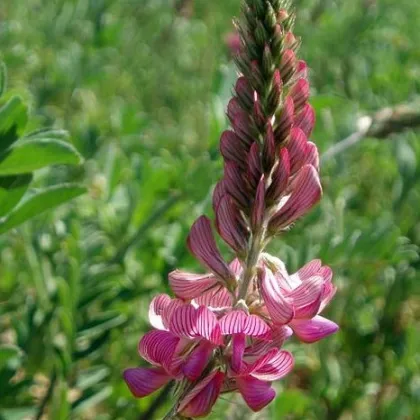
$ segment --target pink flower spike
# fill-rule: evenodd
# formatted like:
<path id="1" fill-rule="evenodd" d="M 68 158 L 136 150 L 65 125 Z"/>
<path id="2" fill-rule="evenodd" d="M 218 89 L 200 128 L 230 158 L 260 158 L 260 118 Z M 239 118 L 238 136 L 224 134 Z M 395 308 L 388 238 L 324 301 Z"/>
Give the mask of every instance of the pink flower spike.
<path id="1" fill-rule="evenodd" d="M 295 333 L 301 341 L 308 343 L 313 343 L 322 339 L 334 333 L 339 329 L 338 325 L 331 321 L 323 317 L 319 316 L 315 316 L 314 318 L 308 320 L 300 319 L 293 320 L 290 324 Z"/>
<path id="2" fill-rule="evenodd" d="M 191 417 L 195 418 L 200 417 L 205 417 L 209 414 L 219 395 L 221 390 L 225 375 L 219 371 L 214 371 L 197 385 L 186 397 L 181 403 L 178 411 L 185 417 Z"/>
<path id="3" fill-rule="evenodd" d="M 200 378 L 209 361 L 211 355 L 213 351 L 214 347 L 210 342 L 203 340 L 192 352 L 188 357 L 187 360 L 182 368 L 183 373 L 189 380 L 194 381 Z"/>
<path id="4" fill-rule="evenodd" d="M 319 176 L 315 168 L 311 165 L 305 165 L 297 174 L 290 188 L 292 192 L 288 200 L 273 217 L 269 225 L 270 230 L 276 232 L 287 227 L 310 210 L 320 199 L 322 194 L 322 188 L 319 180 Z"/>
<path id="5" fill-rule="evenodd" d="M 151 394 L 169 382 L 172 378 L 161 368 L 132 368 L 124 370 L 123 377 L 133 395 L 138 398 L 142 398 Z"/>
<path id="6" fill-rule="evenodd" d="M 185 300 L 190 300 L 213 288 L 217 283 L 216 277 L 212 274 L 198 274 L 190 273 L 178 270 L 175 270 L 169 274 L 169 283 L 176 296 Z"/>
<path id="7" fill-rule="evenodd" d="M 319 154 L 317 146 L 313 143 L 308 141 L 307 145 L 306 156 L 306 163 L 312 165 L 319 173 Z"/>
<path id="8" fill-rule="evenodd" d="M 224 280 L 229 284 L 235 281 L 235 277 L 222 257 L 217 247 L 214 239 L 210 221 L 206 216 L 201 216 L 196 220 L 191 229 L 187 241 L 188 246 L 191 252 L 202 264 L 206 266 L 220 278 Z"/>
<path id="9" fill-rule="evenodd" d="M 299 128 L 293 127 L 290 133 L 290 139 L 288 143 L 287 148 L 289 152 L 291 168 L 291 174 L 295 174 L 306 162 L 307 140 L 306 136 L 303 131 Z"/>
<path id="10" fill-rule="evenodd" d="M 294 310 L 292 302 L 289 298 L 285 297 L 280 287 L 280 283 L 269 269 L 267 267 L 259 273 L 259 283 L 261 294 L 264 300 L 267 309 L 273 322 L 278 325 L 283 325 L 288 323 L 294 318 Z"/>
<path id="11" fill-rule="evenodd" d="M 297 82 L 291 89 L 290 91 L 290 95 L 293 99 L 295 107 L 295 110 L 298 111 L 303 108 L 309 98 L 310 92 L 310 88 L 309 83 L 306 79 L 301 78 Z"/>
<path id="12" fill-rule="evenodd" d="M 273 388 L 271 388 L 271 383 L 259 380 L 250 376 L 237 378 L 237 385 L 242 396 L 247 404 L 254 412 L 258 412 L 270 403 L 274 399 L 276 394 Z"/>
<path id="13" fill-rule="evenodd" d="M 294 122 L 294 116 L 295 108 L 293 99 L 289 96 L 287 96 L 284 102 L 283 108 L 279 117 L 275 131 L 275 140 L 277 145 L 283 144 L 289 136 L 290 130 Z"/>
<path id="14" fill-rule="evenodd" d="M 255 142 L 251 147 L 248 156 L 248 174 L 247 172 L 249 182 L 255 191 L 261 178 L 262 172 L 260 153 L 258 143 Z"/>
<path id="15" fill-rule="evenodd" d="M 312 133 L 315 123 L 316 118 L 314 109 L 311 105 L 307 103 L 295 118 L 295 127 L 302 129 L 302 130 L 308 138 Z"/>

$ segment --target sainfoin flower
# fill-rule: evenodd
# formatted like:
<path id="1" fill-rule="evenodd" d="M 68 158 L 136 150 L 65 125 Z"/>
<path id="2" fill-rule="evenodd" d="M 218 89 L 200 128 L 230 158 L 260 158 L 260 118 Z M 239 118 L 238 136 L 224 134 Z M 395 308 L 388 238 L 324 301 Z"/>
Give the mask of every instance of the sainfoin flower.
<path id="1" fill-rule="evenodd" d="M 227 109 L 231 129 L 221 134 L 220 151 L 224 161 L 224 173 L 213 192 L 214 225 L 207 216 L 200 216 L 192 226 L 187 241 L 187 247 L 203 268 L 203 274 L 176 270 L 169 274 L 169 283 L 175 296 L 160 294 L 150 303 L 149 320 L 154 329 L 143 336 L 139 344 L 139 354 L 151 366 L 129 368 L 124 373 L 124 378 L 134 396 L 141 398 L 170 383 L 175 383 L 174 405 L 166 420 L 180 415 L 190 418 L 206 417 L 221 394 L 239 392 L 252 411 L 259 411 L 273 400 L 276 392 L 271 383 L 286 376 L 294 367 L 293 356 L 282 347 L 293 334 L 303 343 L 313 343 L 337 331 L 338 326 L 320 314 L 335 294 L 332 271 L 319 260 L 310 261 L 294 274 L 289 274 L 281 260 L 263 252 L 269 241 L 286 232 L 320 200 L 322 191 L 319 174 L 319 159 L 316 145 L 309 140 L 315 123 L 315 112 L 308 102 L 310 92 L 307 64 L 296 56 L 299 42 L 292 32 L 295 17 L 287 11 L 287 0 L 244 0 L 242 19 L 236 24 L 241 44 L 235 59 L 240 73 Z M 230 263 L 222 256 L 215 239 L 215 230 L 233 251 L 235 257 Z"/>

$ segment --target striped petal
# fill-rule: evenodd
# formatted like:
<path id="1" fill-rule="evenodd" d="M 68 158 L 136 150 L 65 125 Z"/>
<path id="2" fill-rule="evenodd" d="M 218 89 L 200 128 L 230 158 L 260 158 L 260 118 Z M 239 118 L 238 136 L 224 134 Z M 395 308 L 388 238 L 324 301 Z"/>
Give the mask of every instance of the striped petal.
<path id="1" fill-rule="evenodd" d="M 139 343 L 138 349 L 141 356 L 150 363 L 156 365 L 160 365 L 169 370 L 173 356 L 179 340 L 180 339 L 167 331 L 154 330 L 147 333 L 143 336 Z"/>
<path id="2" fill-rule="evenodd" d="M 195 330 L 196 334 L 205 339 L 217 345 L 222 344 L 221 329 L 215 314 L 209 309 L 205 306 L 200 306 L 196 312 L 196 323 Z"/>
<path id="3" fill-rule="evenodd" d="M 295 318 L 311 318 L 317 314 L 320 308 L 324 287 L 324 279 L 319 276 L 315 276 L 305 281 L 287 296 L 292 299 L 295 310 Z"/>
<path id="4" fill-rule="evenodd" d="M 250 376 L 237 378 L 237 385 L 240 392 L 248 406 L 255 412 L 259 411 L 269 404 L 275 397 L 276 394 L 273 388 L 271 388 L 271 383 L 262 381 L 257 379 Z"/>
<path id="5" fill-rule="evenodd" d="M 190 304 L 186 304 L 182 306 L 175 309 L 171 318 L 169 328 L 170 330 L 175 336 L 192 339 L 197 336 L 196 326 L 197 318 L 197 311 L 195 307 Z"/>
<path id="6" fill-rule="evenodd" d="M 124 370 L 123 377 L 131 392 L 135 397 L 140 398 L 147 396 L 168 383 L 172 379 L 162 368 L 132 368 Z"/>
<path id="7" fill-rule="evenodd" d="M 207 365 L 214 348 L 212 344 L 208 342 L 203 340 L 193 351 L 189 356 L 186 361 L 182 368 L 182 371 L 187 378 L 192 381 L 199 379 Z"/>
<path id="8" fill-rule="evenodd" d="M 267 309 L 274 324 L 281 325 L 287 324 L 294 317 L 294 308 L 291 300 L 284 296 L 280 286 L 279 282 L 273 274 L 268 268 L 266 268 L 260 272 L 259 279 L 259 283 L 261 294 L 264 300 Z"/>
<path id="9" fill-rule="evenodd" d="M 290 352 L 285 351 L 275 350 L 271 355 L 269 359 L 265 361 L 265 363 L 252 371 L 251 375 L 256 378 L 265 381 L 274 381 L 282 378 L 288 374 L 292 370 L 294 365 L 294 361 L 293 357 Z"/>
<path id="10" fill-rule="evenodd" d="M 168 329 L 166 324 L 165 326 L 162 316 L 163 313 L 170 303 L 172 299 L 168 295 L 164 294 L 160 294 L 153 298 L 149 307 L 149 320 L 152 326 L 157 329 L 162 330 Z"/>
<path id="11" fill-rule="evenodd" d="M 217 278 L 212 274 L 198 274 L 190 273 L 178 270 L 175 270 L 169 274 L 169 284 L 176 296 L 182 299 L 189 300 L 194 298 L 209 290 L 217 284 Z"/>
<path id="12" fill-rule="evenodd" d="M 223 383 L 225 375 L 219 371 L 214 371 L 197 385 L 186 397 L 180 404 L 179 411 L 182 416 L 195 418 L 198 417 L 206 417 L 210 412 L 220 393 Z"/>
<path id="13" fill-rule="evenodd" d="M 286 326 L 281 326 L 273 329 L 271 335 L 271 340 L 267 341 L 268 340 L 256 339 L 251 345 L 246 348 L 245 353 L 245 357 L 248 363 L 255 361 L 255 357 L 258 357 L 267 354 L 270 350 L 275 349 L 280 349 L 283 345 L 285 341 L 293 335 L 293 331 L 290 327 Z"/>
<path id="14" fill-rule="evenodd" d="M 256 315 L 248 315 L 243 329 L 243 333 L 249 336 L 254 337 L 263 337 L 267 339 L 271 339 L 271 329 L 266 323 L 263 319 Z"/>
<path id="15" fill-rule="evenodd" d="M 297 127 L 293 127 L 290 134 L 290 139 L 287 145 L 287 148 L 289 152 L 291 168 L 291 175 L 295 174 L 306 162 L 307 138 L 303 131 Z"/>
<path id="16" fill-rule="evenodd" d="M 284 229 L 306 213 L 318 202 L 321 197 L 322 191 L 318 173 L 312 165 L 305 165 L 298 173 L 290 186 L 291 194 L 287 201 L 272 218 L 269 225 L 270 230 L 274 233 L 281 229 Z"/>
<path id="17" fill-rule="evenodd" d="M 245 327 L 247 320 L 247 315 L 241 310 L 233 310 L 222 317 L 219 322 L 220 323 L 221 331 L 223 335 L 229 335 L 236 334 L 244 332 Z"/>
<path id="18" fill-rule="evenodd" d="M 202 294 L 193 300 L 199 305 L 202 305 L 214 310 L 221 310 L 227 308 L 232 308 L 232 296 L 224 286 L 218 286 Z"/>
<path id="19" fill-rule="evenodd" d="M 228 282 L 234 280 L 234 276 L 227 264 L 223 259 L 217 247 L 214 239 L 210 221 L 206 216 L 201 216 L 196 220 L 191 229 L 187 241 L 188 246 L 191 252 L 201 263 L 207 267 L 220 278 L 225 280 Z"/>
<path id="20" fill-rule="evenodd" d="M 315 316 L 314 318 L 308 320 L 302 319 L 297 319 L 292 321 L 290 325 L 295 333 L 301 341 L 308 343 L 312 343 L 320 340 L 334 333 L 339 329 L 338 325 L 331 321 L 323 317 L 319 316 Z"/>
<path id="21" fill-rule="evenodd" d="M 264 220 L 265 208 L 265 179 L 263 174 L 260 180 L 258 185 L 254 202 L 252 207 L 251 218 L 251 225 L 254 231 L 259 228 L 262 224 Z M 247 243 L 245 243 L 246 248 Z"/>
<path id="22" fill-rule="evenodd" d="M 232 370 L 236 373 L 240 373 L 242 366 L 242 362 L 246 344 L 246 336 L 242 333 L 232 335 L 232 351 L 231 366 Z"/>

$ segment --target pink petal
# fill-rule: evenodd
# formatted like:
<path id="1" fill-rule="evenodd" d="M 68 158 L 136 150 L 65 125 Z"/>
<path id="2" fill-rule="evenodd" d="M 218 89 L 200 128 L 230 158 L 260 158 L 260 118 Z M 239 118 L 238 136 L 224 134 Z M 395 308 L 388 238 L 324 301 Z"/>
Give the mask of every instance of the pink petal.
<path id="1" fill-rule="evenodd" d="M 324 287 L 324 279 L 319 276 L 314 276 L 309 279 L 304 281 L 301 285 L 290 293 L 288 297 L 292 299 L 295 310 L 295 318 L 311 318 L 317 314 L 320 308 Z"/>
<path id="2" fill-rule="evenodd" d="M 154 330 L 145 334 L 140 341 L 138 349 L 141 356 L 151 364 L 160 365 L 164 367 L 168 370 L 170 365 L 176 348 L 179 341 L 179 338 L 167 331 Z"/>
<path id="3" fill-rule="evenodd" d="M 274 165 L 276 157 L 276 147 L 274 134 L 272 126 L 269 122 L 266 125 L 266 132 L 263 144 L 262 157 L 263 168 L 267 176 L 271 171 L 271 170 Z"/>
<path id="4" fill-rule="evenodd" d="M 263 319 L 256 315 L 247 316 L 243 331 L 247 335 L 253 337 L 264 337 L 267 339 L 271 338 L 271 329 L 266 323 Z"/>
<path id="5" fill-rule="evenodd" d="M 287 96 L 284 102 L 284 105 L 277 123 L 277 126 L 275 130 L 275 134 L 276 144 L 279 145 L 283 144 L 289 135 L 290 134 L 290 130 L 293 124 L 294 120 L 294 111 L 295 111 L 293 99 L 289 96 Z"/>
<path id="6" fill-rule="evenodd" d="M 226 162 L 224 168 L 224 174 L 225 186 L 226 190 L 234 199 L 237 205 L 242 209 L 247 208 L 249 200 L 248 195 L 247 188 L 243 174 L 240 168 L 236 163 L 232 162 Z"/>
<path id="7" fill-rule="evenodd" d="M 272 381 L 280 379 L 287 375 L 293 369 L 294 365 L 294 361 L 293 357 L 290 352 L 285 351 L 275 350 L 275 353 L 273 353 L 271 358 L 264 363 L 264 365 L 260 366 L 251 373 L 252 376 L 258 379 L 265 381 Z"/>
<path id="8" fill-rule="evenodd" d="M 296 117 L 295 120 L 295 127 L 298 127 L 303 130 L 303 131 L 308 138 L 311 134 L 315 124 L 315 112 L 313 108 L 310 104 L 306 104 L 302 110 Z"/>
<path id="9" fill-rule="evenodd" d="M 237 258 L 233 259 L 229 265 L 229 267 L 236 276 L 238 277 L 242 274 L 243 270 L 243 267 L 240 260 Z"/>
<path id="10" fill-rule="evenodd" d="M 286 326 L 282 326 L 273 328 L 271 335 L 271 340 L 267 341 L 268 340 L 256 339 L 251 345 L 246 348 L 245 353 L 245 357 L 249 363 L 253 360 L 251 359 L 257 357 L 267 354 L 270 350 L 275 349 L 280 349 L 288 338 L 293 335 L 293 331 L 290 327 Z"/>
<path id="11" fill-rule="evenodd" d="M 192 381 L 199 379 L 208 364 L 209 360 L 214 348 L 212 344 L 208 342 L 203 340 L 193 351 L 188 357 L 183 367 L 182 366 L 182 371 L 187 378 Z"/>
<path id="12" fill-rule="evenodd" d="M 182 306 L 175 309 L 171 318 L 169 329 L 174 335 L 180 337 L 194 339 L 197 335 L 196 327 L 197 319 L 197 309 L 190 304 L 186 304 Z"/>
<path id="13" fill-rule="evenodd" d="M 248 170 L 247 177 L 249 182 L 254 190 L 256 190 L 262 174 L 263 173 L 261 165 L 260 151 L 259 148 L 258 143 L 254 142 L 251 147 L 248 156 L 248 166 L 247 164 Z"/>
<path id="14" fill-rule="evenodd" d="M 176 270 L 169 273 L 169 284 L 176 296 L 182 299 L 189 300 L 194 298 L 209 290 L 217 284 L 217 278 L 212 274 L 198 274 L 190 273 L 179 270 Z"/>
<path id="15" fill-rule="evenodd" d="M 322 312 L 323 310 L 333 298 L 336 292 L 337 288 L 329 281 L 324 284 L 324 288 L 320 307 L 319 312 Z"/>
<path id="16" fill-rule="evenodd" d="M 297 127 L 292 127 L 290 134 L 290 139 L 287 145 L 287 148 L 289 152 L 291 168 L 291 174 L 295 174 L 306 163 L 307 137 L 301 129 Z"/>
<path id="17" fill-rule="evenodd" d="M 285 147 L 281 149 L 277 166 L 274 168 L 272 176 L 272 181 L 267 191 L 267 201 L 270 203 L 277 201 L 285 191 L 289 182 L 290 170 L 290 159 L 288 150 Z"/>
<path id="18" fill-rule="evenodd" d="M 188 246 L 191 252 L 202 264 L 206 266 L 218 276 L 223 279 L 229 282 L 235 277 L 221 256 L 214 239 L 210 221 L 206 216 L 200 216 L 193 225 L 187 240 Z"/>
<path id="19" fill-rule="evenodd" d="M 300 282 L 302 282 L 310 278 L 319 272 L 320 269 L 322 265 L 321 260 L 317 259 L 315 259 L 306 264 L 290 277 L 296 277 L 298 278 Z"/>
<path id="20" fill-rule="evenodd" d="M 305 165 L 297 174 L 290 188 L 292 192 L 290 198 L 274 216 L 270 222 L 270 230 L 277 232 L 280 229 L 284 229 L 306 213 L 318 202 L 321 196 L 322 192 L 318 173 L 314 167 L 310 165 Z"/>
<path id="21" fill-rule="evenodd" d="M 301 341 L 308 343 L 312 343 L 320 340 L 334 333 L 339 329 L 338 325 L 331 321 L 323 317 L 319 316 L 315 316 L 314 318 L 308 320 L 300 319 L 293 320 L 290 325 L 294 331 Z"/>
<path id="22" fill-rule="evenodd" d="M 216 185 L 213 192 L 213 209 L 215 212 L 219 205 L 221 198 L 226 195 L 227 191 L 226 192 L 225 180 L 221 179 Z"/>
<path id="23" fill-rule="evenodd" d="M 245 327 L 247 320 L 247 315 L 241 310 L 233 310 L 222 317 L 219 321 L 221 329 L 223 335 L 227 335 L 236 334 L 244 332 Z"/>
<path id="24" fill-rule="evenodd" d="M 282 76 L 284 83 L 287 83 L 293 75 L 296 69 L 297 63 L 297 59 L 295 54 L 293 50 L 289 49 L 288 49 L 283 52 L 281 61 L 280 66 L 280 72 Z"/>
<path id="25" fill-rule="evenodd" d="M 312 165 L 319 173 L 319 154 L 317 146 L 313 143 L 308 141 L 307 146 L 305 163 Z"/>
<path id="26" fill-rule="evenodd" d="M 265 179 L 263 174 L 260 180 L 257 188 L 256 195 L 252 209 L 251 218 L 251 225 L 254 231 L 259 228 L 262 224 L 264 220 L 265 210 Z M 245 249 L 247 245 L 245 242 Z"/>
<path id="27" fill-rule="evenodd" d="M 270 403 L 275 397 L 276 393 L 271 387 L 271 383 L 262 381 L 259 380 L 250 376 L 245 377 L 241 377 L 237 378 L 237 385 L 242 396 L 249 407 L 255 412 L 259 411 Z"/>
<path id="28" fill-rule="evenodd" d="M 195 332 L 201 337 L 217 345 L 222 343 L 221 330 L 217 319 L 215 314 L 209 309 L 205 306 L 200 306 L 196 312 L 196 321 Z"/>
<path id="29" fill-rule="evenodd" d="M 236 93 L 240 102 L 245 105 L 250 109 L 252 106 L 254 99 L 254 95 L 253 97 L 254 92 L 252 87 L 248 81 L 245 77 L 239 77 L 236 83 L 235 88 Z"/>
<path id="30" fill-rule="evenodd" d="M 237 373 L 241 371 L 243 357 L 246 344 L 246 336 L 242 333 L 232 335 L 232 353 L 231 366 L 233 371 Z"/>
<path id="31" fill-rule="evenodd" d="M 225 131 L 222 135 L 220 141 L 220 151 L 222 155 L 226 160 L 234 162 L 239 165 L 243 169 L 245 169 L 249 148 L 234 132 L 230 131 Z"/>
<path id="32" fill-rule="evenodd" d="M 293 98 L 296 111 L 297 110 L 299 110 L 303 108 L 309 98 L 310 92 L 309 82 L 305 79 L 301 78 L 297 82 L 291 89 L 289 94 Z"/>
<path id="33" fill-rule="evenodd" d="M 217 229 L 220 235 L 225 241 L 229 245 L 239 254 L 243 253 L 247 247 L 249 234 L 245 222 L 240 213 L 239 210 L 233 202 L 230 195 L 227 194 L 220 199 L 219 205 L 216 210 L 216 223 Z"/>
<path id="34" fill-rule="evenodd" d="M 220 286 L 202 294 L 193 300 L 199 305 L 206 306 L 212 309 L 219 310 L 232 307 L 232 296 L 225 287 Z"/>
<path id="35" fill-rule="evenodd" d="M 267 309 L 273 322 L 280 325 L 287 324 L 294 317 L 294 309 L 291 300 L 284 296 L 279 283 L 271 271 L 267 267 L 259 274 L 259 281 L 261 294 L 264 300 Z"/>
<path id="36" fill-rule="evenodd" d="M 123 374 L 124 379 L 133 395 L 138 398 L 144 397 L 152 393 L 166 384 L 172 379 L 162 368 L 131 368 L 125 370 Z"/>
<path id="37" fill-rule="evenodd" d="M 206 417 L 210 412 L 220 393 L 225 375 L 219 371 L 214 371 L 197 385 L 186 397 L 180 404 L 179 411 L 184 417 Z"/>
<path id="38" fill-rule="evenodd" d="M 149 320 L 152 326 L 157 329 L 163 330 L 167 329 L 167 324 L 165 326 L 162 318 L 162 314 L 166 308 L 167 308 L 171 301 L 171 299 L 168 295 L 164 294 L 160 294 L 153 298 L 149 307 Z"/>

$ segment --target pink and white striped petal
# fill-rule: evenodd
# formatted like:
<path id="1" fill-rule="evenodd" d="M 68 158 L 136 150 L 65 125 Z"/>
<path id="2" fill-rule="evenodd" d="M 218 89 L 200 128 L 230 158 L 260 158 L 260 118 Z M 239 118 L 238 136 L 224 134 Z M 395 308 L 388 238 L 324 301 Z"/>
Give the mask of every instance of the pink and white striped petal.
<path id="1" fill-rule="evenodd" d="M 172 378 L 161 368 L 132 368 L 124 370 L 123 377 L 133 395 L 138 398 L 142 398 L 151 394 L 169 382 Z"/>
<path id="2" fill-rule="evenodd" d="M 214 239 L 210 221 L 206 216 L 201 216 L 196 220 L 191 229 L 187 241 L 188 246 L 191 252 L 201 263 L 207 267 L 220 278 L 228 282 L 235 278 L 227 264 L 223 259 L 217 247 Z"/>
<path id="3" fill-rule="evenodd" d="M 240 392 L 248 406 L 255 412 L 259 411 L 269 404 L 275 397 L 276 394 L 274 390 L 271 386 L 271 383 L 259 380 L 250 376 L 237 378 L 237 385 Z"/>
<path id="4" fill-rule="evenodd" d="M 171 299 L 168 295 L 164 294 L 160 294 L 155 296 L 151 302 L 149 308 L 149 321 L 154 328 L 161 330 L 166 330 L 168 326 L 164 323 L 162 315 L 165 310 L 169 305 L 171 303 Z"/>
<path id="5" fill-rule="evenodd" d="M 314 276 L 304 282 L 290 293 L 288 297 L 292 299 L 295 310 L 295 318 L 303 319 L 306 318 L 311 318 L 318 314 L 320 308 L 324 287 L 324 279 L 319 276 Z"/>
<path id="6" fill-rule="evenodd" d="M 192 304 L 186 304 L 182 306 L 175 309 L 171 318 L 169 329 L 171 333 L 178 337 L 193 339 L 197 336 L 196 326 L 197 320 L 197 310 Z"/>
<path id="7" fill-rule="evenodd" d="M 197 384 L 197 385 L 184 399 L 180 404 L 179 411 L 182 416 L 195 418 L 200 417 L 206 417 L 211 411 L 220 393 L 225 376 L 221 371 L 214 371 L 208 376 Z"/>
<path id="8" fill-rule="evenodd" d="M 271 340 L 271 329 L 263 319 L 256 315 L 251 315 L 247 316 L 245 323 L 243 327 L 243 333 L 249 336 L 254 337 L 261 337 L 266 340 Z"/>
<path id="9" fill-rule="evenodd" d="M 192 352 L 188 357 L 185 363 L 182 368 L 183 373 L 189 380 L 194 381 L 200 378 L 204 370 L 208 364 L 209 360 L 214 348 L 212 344 L 208 342 L 203 340 Z"/>
<path id="10" fill-rule="evenodd" d="M 293 369 L 294 365 L 294 361 L 293 357 L 290 352 L 285 351 L 275 350 L 272 355 L 270 359 L 266 360 L 264 364 L 259 366 L 250 373 L 255 378 L 265 381 L 274 381 L 282 378 L 288 374 Z"/>
<path id="11" fill-rule="evenodd" d="M 155 365 L 162 366 L 168 371 L 175 351 L 179 341 L 179 338 L 167 331 L 154 330 L 145 334 L 140 341 L 138 346 L 139 354 L 150 363 Z"/>
<path id="12" fill-rule="evenodd" d="M 229 335 L 236 334 L 244 332 L 245 326 L 247 322 L 247 314 L 241 310 L 233 310 L 225 315 L 219 320 L 220 328 L 221 326 L 221 331 L 223 335 Z"/>
<path id="13" fill-rule="evenodd" d="M 193 300 L 196 304 L 209 307 L 210 309 L 218 311 L 232 307 L 232 296 L 224 286 L 219 286 L 214 288 L 202 294 Z"/>
<path id="14" fill-rule="evenodd" d="M 268 340 L 256 339 L 251 345 L 246 348 L 245 353 L 245 358 L 247 363 L 250 364 L 254 363 L 260 356 L 267 354 L 270 350 L 275 349 L 280 349 L 283 345 L 285 341 L 293 335 L 293 331 L 290 327 L 286 326 L 282 326 L 280 327 L 274 327 L 271 333 L 271 340 L 267 341 Z"/>
<path id="15" fill-rule="evenodd" d="M 322 339 L 334 333 L 339 329 L 338 325 L 331 321 L 323 317 L 319 316 L 315 316 L 314 318 L 308 320 L 302 319 L 297 319 L 292 321 L 290 325 L 295 333 L 301 341 L 308 343 L 313 343 Z"/>
<path id="16" fill-rule="evenodd" d="M 292 320 L 294 316 L 294 309 L 292 301 L 289 298 L 285 297 L 280 287 L 279 282 L 273 274 L 267 267 L 259 273 L 259 287 L 267 309 L 274 324 L 281 325 L 286 324 Z"/>
<path id="17" fill-rule="evenodd" d="M 203 338 L 216 345 L 220 345 L 223 343 L 221 333 L 221 329 L 218 321 L 215 314 L 211 310 L 205 306 L 200 306 L 196 311 L 196 318 L 195 333 L 202 338 Z"/>
<path id="18" fill-rule="evenodd" d="M 232 350 L 231 367 L 233 372 L 238 373 L 242 370 L 242 362 L 245 349 L 246 345 L 246 336 L 242 333 L 232 335 Z"/>
<path id="19" fill-rule="evenodd" d="M 317 274 L 321 268 L 322 264 L 320 259 L 316 259 L 309 262 L 299 269 L 297 272 L 290 276 L 291 278 L 296 279 L 297 283 L 299 284 Z"/>
<path id="20" fill-rule="evenodd" d="M 214 275 L 209 273 L 205 274 L 196 274 L 178 270 L 174 270 L 169 275 L 169 284 L 176 296 L 182 299 L 189 300 L 194 298 L 209 290 L 217 284 L 217 279 Z"/>

